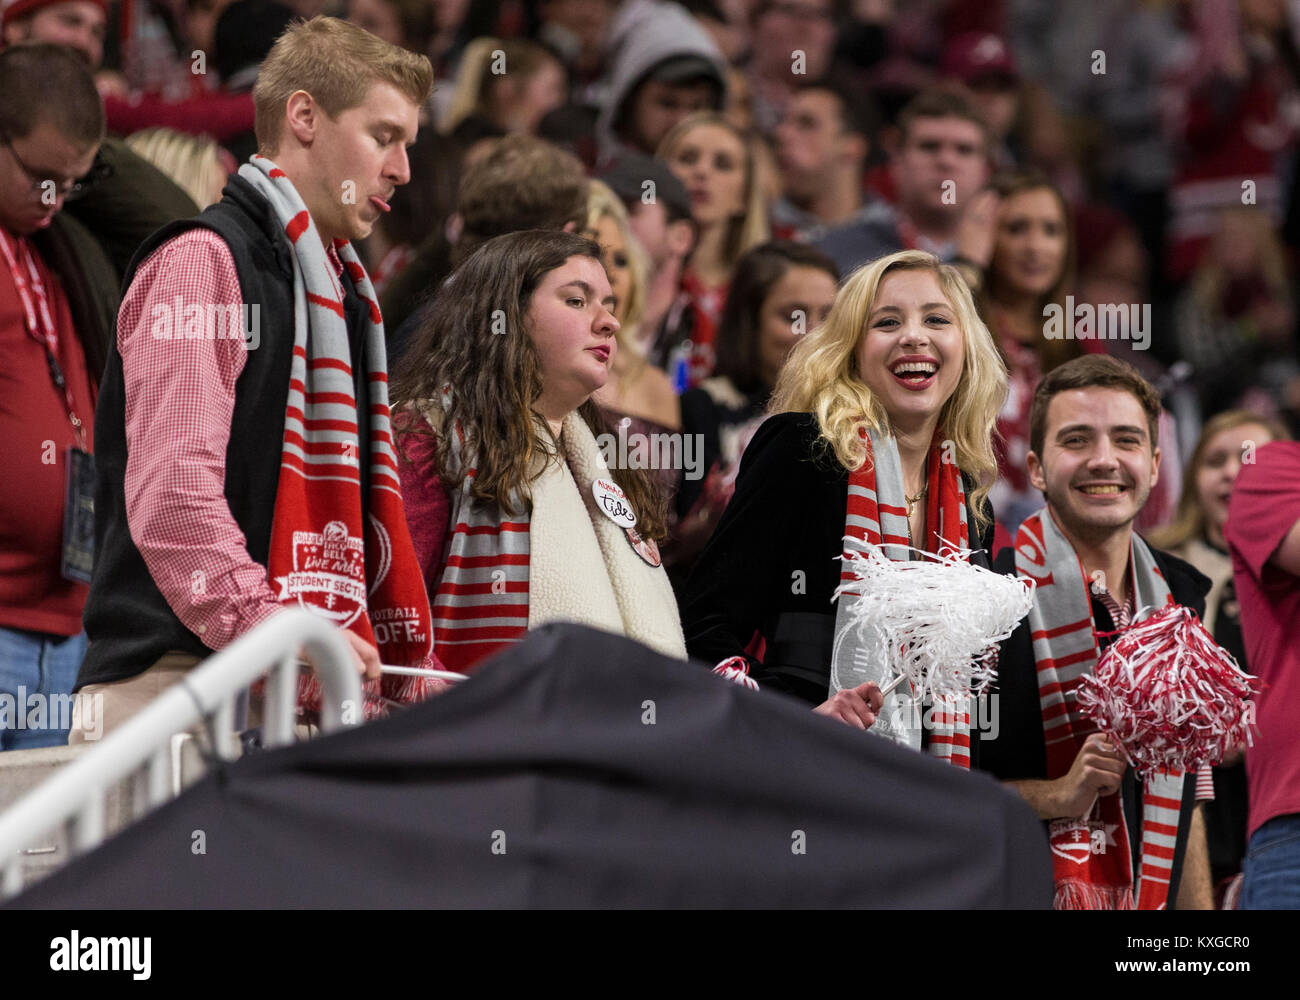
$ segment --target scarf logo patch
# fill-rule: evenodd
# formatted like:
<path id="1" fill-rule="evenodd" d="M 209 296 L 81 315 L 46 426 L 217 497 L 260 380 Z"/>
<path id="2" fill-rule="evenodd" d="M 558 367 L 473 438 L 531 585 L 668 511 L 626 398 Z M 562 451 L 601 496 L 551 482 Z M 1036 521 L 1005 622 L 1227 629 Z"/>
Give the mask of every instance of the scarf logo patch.
<path id="1" fill-rule="evenodd" d="M 1089 822 L 1082 820 L 1054 820 L 1050 827 L 1050 846 L 1053 854 L 1077 865 L 1084 864 L 1092 853 L 1092 840 Z"/>
<path id="2" fill-rule="evenodd" d="M 349 535 L 345 522 L 336 520 L 327 523 L 321 532 L 293 531 L 293 571 L 274 580 L 282 587 L 276 598 L 283 602 L 295 600 L 303 607 L 321 614 L 342 628 L 354 622 L 366 606 L 365 557 L 363 539 Z"/>
<path id="3" fill-rule="evenodd" d="M 1050 823 L 1050 846 L 1053 854 L 1077 865 L 1084 864 L 1091 855 L 1107 854 L 1107 848 L 1118 846 L 1118 842 L 1114 834 L 1119 824 L 1105 823 L 1099 820 L 1081 820 L 1059 819 Z"/>

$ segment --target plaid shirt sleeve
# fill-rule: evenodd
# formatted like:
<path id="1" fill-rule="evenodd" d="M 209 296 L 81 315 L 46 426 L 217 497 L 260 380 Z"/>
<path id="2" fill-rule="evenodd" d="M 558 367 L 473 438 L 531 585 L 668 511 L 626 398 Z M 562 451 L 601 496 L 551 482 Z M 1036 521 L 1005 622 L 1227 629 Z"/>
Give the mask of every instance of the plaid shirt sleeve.
<path id="1" fill-rule="evenodd" d="M 116 329 L 125 385 L 125 431 L 128 454 L 125 476 L 126 513 L 130 534 L 158 588 L 177 617 L 210 648 L 217 651 L 279 610 L 264 567 L 252 559 L 224 495 L 225 461 L 235 399 L 235 386 L 246 360 L 244 340 L 210 336 L 184 338 L 184 308 L 244 304 L 230 248 L 213 231 L 195 228 L 163 244 L 140 266 L 122 304 Z"/>

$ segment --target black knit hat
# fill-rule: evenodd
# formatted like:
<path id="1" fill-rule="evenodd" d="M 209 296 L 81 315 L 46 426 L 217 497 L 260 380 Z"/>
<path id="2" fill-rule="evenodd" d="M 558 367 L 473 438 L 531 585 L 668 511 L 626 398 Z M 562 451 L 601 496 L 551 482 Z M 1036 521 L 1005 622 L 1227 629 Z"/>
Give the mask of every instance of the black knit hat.
<path id="1" fill-rule="evenodd" d="M 684 185 L 662 160 L 639 153 L 630 151 L 621 155 L 611 168 L 598 177 L 627 205 L 631 206 L 641 202 L 647 191 L 654 190 L 654 198 L 664 204 L 669 223 L 692 217 L 690 200 Z M 645 181 L 653 181 L 653 190 L 645 187 Z"/>

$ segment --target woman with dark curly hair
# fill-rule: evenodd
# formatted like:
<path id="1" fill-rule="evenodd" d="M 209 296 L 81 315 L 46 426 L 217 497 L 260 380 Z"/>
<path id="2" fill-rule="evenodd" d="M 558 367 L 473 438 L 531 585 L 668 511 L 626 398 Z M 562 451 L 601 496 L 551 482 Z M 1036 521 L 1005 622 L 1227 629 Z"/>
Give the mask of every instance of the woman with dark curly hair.
<path id="1" fill-rule="evenodd" d="M 591 395 L 607 381 L 617 347 L 615 300 L 595 241 L 562 232 L 524 231 L 491 239 L 462 264 L 440 291 L 428 319 L 394 379 L 393 394 L 403 495 L 413 540 L 432 601 L 436 651 L 450 669 L 465 670 L 543 623 L 570 620 L 626 636 L 684 660 L 685 646 L 672 592 L 656 546 L 666 536 L 666 502 L 644 470 L 608 468 L 596 438 L 609 432 Z"/>

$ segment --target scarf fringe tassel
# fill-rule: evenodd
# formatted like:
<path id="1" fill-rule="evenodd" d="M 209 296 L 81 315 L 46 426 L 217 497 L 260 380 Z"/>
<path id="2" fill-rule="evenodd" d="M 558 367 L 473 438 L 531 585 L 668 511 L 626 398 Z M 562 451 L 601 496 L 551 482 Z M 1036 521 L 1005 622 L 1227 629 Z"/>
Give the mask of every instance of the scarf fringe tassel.
<path id="1" fill-rule="evenodd" d="M 1054 910 L 1135 910 L 1135 905 L 1132 890 L 1128 887 L 1107 887 L 1076 879 L 1067 879 L 1056 882 L 1053 906 Z"/>

